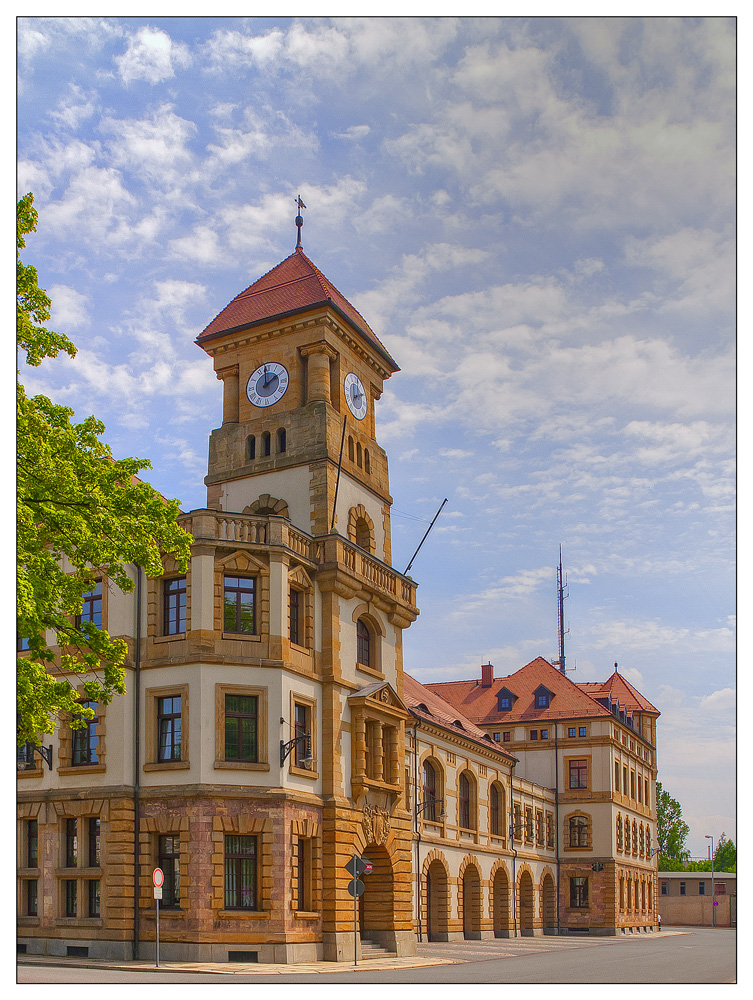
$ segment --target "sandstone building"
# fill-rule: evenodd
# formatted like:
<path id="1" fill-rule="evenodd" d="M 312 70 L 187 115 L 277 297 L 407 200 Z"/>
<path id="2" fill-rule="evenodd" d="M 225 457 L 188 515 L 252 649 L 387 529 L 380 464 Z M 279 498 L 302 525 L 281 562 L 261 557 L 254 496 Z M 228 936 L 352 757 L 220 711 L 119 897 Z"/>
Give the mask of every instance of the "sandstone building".
<path id="1" fill-rule="evenodd" d="M 487 664 L 479 681 L 422 686 L 404 671 L 401 633 L 417 618 L 416 583 L 391 567 L 388 459 L 376 440 L 374 405 L 397 365 L 366 322 L 299 248 L 232 301 L 197 339 L 223 383 L 223 421 L 210 437 L 206 506 L 180 518 L 194 540 L 186 574 L 166 558 L 162 578 L 148 580 L 133 566 L 134 593 L 124 595 L 103 576 L 81 612 L 128 642 L 127 694 L 102 707 L 85 730 L 72 731 L 63 719 L 52 740 L 52 769 L 30 750 L 18 753 L 18 939 L 20 952 L 122 958 L 153 955 L 156 922 L 151 875 L 158 865 L 166 873 L 160 916 L 161 955 L 169 959 L 290 962 L 353 959 L 353 904 L 345 865 L 353 855 L 367 855 L 374 866 L 357 909 L 361 937 L 401 955 L 414 953 L 417 940 L 549 932 L 613 933 L 655 924 L 655 709 L 616 672 L 605 685 L 578 685 L 541 659 L 500 682 Z"/>

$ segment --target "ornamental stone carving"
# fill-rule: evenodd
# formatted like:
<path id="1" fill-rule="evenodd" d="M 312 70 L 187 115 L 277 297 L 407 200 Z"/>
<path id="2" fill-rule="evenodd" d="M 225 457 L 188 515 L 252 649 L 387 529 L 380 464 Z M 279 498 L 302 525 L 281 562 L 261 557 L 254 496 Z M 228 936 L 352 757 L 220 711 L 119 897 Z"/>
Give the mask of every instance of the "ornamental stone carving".
<path id="1" fill-rule="evenodd" d="M 367 844 L 372 843 L 380 845 L 385 844 L 390 831 L 390 821 L 388 812 L 383 808 L 377 806 L 365 805 L 363 811 L 363 825 L 364 837 Z"/>

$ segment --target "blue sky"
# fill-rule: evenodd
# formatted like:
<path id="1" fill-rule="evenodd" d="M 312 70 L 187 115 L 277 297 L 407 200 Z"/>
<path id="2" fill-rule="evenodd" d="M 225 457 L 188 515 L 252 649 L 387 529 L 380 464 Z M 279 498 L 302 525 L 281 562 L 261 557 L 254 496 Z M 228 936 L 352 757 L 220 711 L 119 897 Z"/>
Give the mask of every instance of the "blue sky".
<path id="1" fill-rule="evenodd" d="M 364 315 L 400 365 L 377 407 L 378 438 L 390 457 L 394 565 L 404 569 L 444 496 L 449 502 L 414 565 L 422 616 L 405 635 L 405 667 L 422 681 L 476 676 L 489 658 L 500 675 L 557 650 L 555 568 L 560 542 L 569 583 L 567 656 L 574 680 L 605 679 L 615 663 L 660 708 L 659 777 L 684 806 L 693 854 L 705 853 L 704 833 L 735 835 L 735 690 L 734 463 L 735 375 L 735 25 L 731 19 L 613 18 L 21 18 L 18 24 L 18 194 L 33 191 L 41 222 L 26 251 L 53 300 L 52 325 L 72 338 L 80 352 L 21 373 L 27 388 L 104 420 L 114 454 L 148 457 L 155 468 L 144 478 L 188 509 L 203 506 L 208 433 L 221 422 L 221 386 L 194 338 L 234 295 L 294 250 L 296 195 L 307 204 L 303 237 L 305 252 Z"/>

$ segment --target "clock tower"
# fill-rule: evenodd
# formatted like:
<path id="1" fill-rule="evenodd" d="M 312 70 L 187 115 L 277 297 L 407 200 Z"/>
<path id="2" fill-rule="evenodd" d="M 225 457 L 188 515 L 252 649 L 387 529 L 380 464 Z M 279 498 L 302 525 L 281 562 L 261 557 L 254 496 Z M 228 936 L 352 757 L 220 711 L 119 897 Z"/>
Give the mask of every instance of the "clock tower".
<path id="1" fill-rule="evenodd" d="M 223 422 L 210 436 L 206 517 L 219 525 L 214 559 L 215 591 L 234 594 L 242 573 L 258 580 L 260 616 L 253 657 L 236 661 L 233 647 L 215 631 L 215 652 L 227 648 L 222 670 L 237 669 L 267 693 L 270 732 L 281 721 L 280 779 L 247 776 L 248 788 L 260 816 L 278 799 L 285 803 L 281 821 L 295 831 L 290 850 L 297 852 L 291 891 L 287 869 L 268 876 L 285 909 L 285 946 L 292 956 L 311 946 L 324 959 L 343 960 L 354 958 L 353 907 L 346 864 L 356 855 L 367 855 L 374 866 L 359 912 L 361 936 L 403 955 L 415 953 L 411 872 L 413 818 L 406 795 L 406 726 L 412 719 L 403 702 L 402 632 L 417 616 L 415 583 L 391 567 L 389 465 L 375 434 L 375 408 L 385 380 L 400 369 L 367 322 L 304 253 L 300 242 L 292 254 L 234 298 L 197 338 L 223 383 Z M 320 880 L 297 919 L 290 919 L 285 907 L 299 908 L 307 860 L 319 858 Z M 303 734 L 309 739 L 313 761 L 306 763 L 296 746 L 290 759 L 283 757 L 287 740 Z"/>

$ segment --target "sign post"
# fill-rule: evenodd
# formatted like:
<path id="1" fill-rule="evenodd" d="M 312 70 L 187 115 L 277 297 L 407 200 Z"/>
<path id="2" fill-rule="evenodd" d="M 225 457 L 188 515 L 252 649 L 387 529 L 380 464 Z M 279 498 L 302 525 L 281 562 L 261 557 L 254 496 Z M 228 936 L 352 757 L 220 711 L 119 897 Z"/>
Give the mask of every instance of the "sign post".
<path id="1" fill-rule="evenodd" d="M 162 888 L 164 881 L 164 874 L 161 868 L 154 868 L 153 875 L 154 897 L 156 904 L 156 967 L 159 968 L 159 902 L 162 897 Z"/>
<path id="2" fill-rule="evenodd" d="M 358 914 L 357 910 L 358 898 L 363 894 L 365 887 L 359 876 L 363 874 L 367 874 L 373 872 L 373 865 L 370 859 L 353 856 L 349 862 L 344 867 L 353 877 L 348 886 L 349 893 L 353 896 L 354 902 L 354 966 L 357 967 L 358 920 Z"/>

